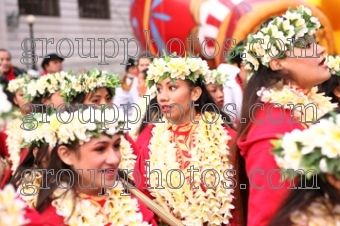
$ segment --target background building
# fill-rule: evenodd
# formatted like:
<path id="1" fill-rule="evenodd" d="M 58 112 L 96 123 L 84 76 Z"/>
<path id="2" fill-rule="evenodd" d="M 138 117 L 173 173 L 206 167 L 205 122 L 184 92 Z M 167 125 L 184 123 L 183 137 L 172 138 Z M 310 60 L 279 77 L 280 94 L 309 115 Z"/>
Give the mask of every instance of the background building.
<path id="1" fill-rule="evenodd" d="M 25 69 L 32 68 L 21 63 L 21 59 L 23 55 L 22 43 L 26 38 L 30 38 L 30 31 L 26 16 L 31 14 L 35 16 L 33 27 L 33 35 L 35 39 L 45 39 L 54 41 L 47 44 L 47 51 L 46 48 L 46 41 L 37 40 L 36 45 L 35 53 L 39 56 L 45 55 L 49 53 L 56 53 L 68 56 L 63 63 L 63 69 L 78 71 L 84 69 L 90 69 L 96 67 L 102 70 L 109 70 L 120 74 L 124 73 L 125 65 L 119 65 L 124 62 L 124 47 L 124 42 L 119 39 L 130 39 L 134 37 L 129 21 L 130 11 L 130 1 L 126 0 L 21 0 L 0 0 L 0 48 L 6 48 L 12 53 L 12 63 L 17 66 Z M 137 49 L 135 42 L 129 42 L 129 53 L 135 56 Z M 112 39 L 116 40 L 116 47 L 114 48 L 113 42 L 107 42 L 104 53 L 104 40 Z M 39 57 L 37 65 L 38 70 L 42 72 L 41 63 L 43 59 Z M 98 58 L 85 58 L 90 52 L 91 45 L 92 55 Z M 112 58 L 104 58 L 104 54 L 115 56 Z M 86 39 L 93 39 L 92 44 Z M 83 40 L 83 49 L 81 40 Z M 67 43 L 70 39 L 71 43 Z M 43 50 L 43 43 L 45 46 Z"/>

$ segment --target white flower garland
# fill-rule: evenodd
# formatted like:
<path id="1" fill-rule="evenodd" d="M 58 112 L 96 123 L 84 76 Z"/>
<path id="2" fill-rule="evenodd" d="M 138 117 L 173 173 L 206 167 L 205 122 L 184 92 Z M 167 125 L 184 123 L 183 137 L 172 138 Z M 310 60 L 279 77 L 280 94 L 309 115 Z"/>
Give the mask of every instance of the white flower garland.
<path id="1" fill-rule="evenodd" d="M 1 105 L 0 112 L 0 129 L 2 129 L 4 124 L 6 124 L 7 121 L 11 119 L 12 115 L 12 106 L 11 102 L 9 102 L 6 94 L 4 93 L 3 88 L 0 84 L 0 101 Z"/>
<path id="2" fill-rule="evenodd" d="M 27 206 L 25 202 L 19 198 L 18 199 L 18 195 L 15 191 L 14 187 L 11 185 L 6 185 L 3 190 L 0 190 L 0 226 L 22 226 L 27 224 L 31 222 L 30 221 L 25 219 L 25 215 L 26 211 L 25 209 Z"/>
<path id="3" fill-rule="evenodd" d="M 133 170 L 136 162 L 137 156 L 133 154 L 133 150 L 130 143 L 125 139 L 124 135 L 121 135 L 120 151 L 121 153 L 122 158 L 119 167 L 119 169 L 126 170 L 128 171 Z M 130 179 L 134 179 L 132 175 L 132 174 L 129 173 L 128 175 Z"/>
<path id="4" fill-rule="evenodd" d="M 175 53 L 174 52 L 173 56 L 164 56 L 164 58 L 155 58 L 148 68 L 147 76 L 146 81 L 147 86 L 151 87 L 156 83 L 161 81 L 168 77 L 172 80 L 180 79 L 184 80 L 187 79 L 193 82 L 200 78 L 204 81 L 204 76 L 208 73 L 209 69 L 207 62 L 198 57 L 196 58 L 185 57 L 185 58 L 178 57 L 174 57 Z"/>
<path id="5" fill-rule="evenodd" d="M 7 88 L 10 92 L 14 94 L 21 89 L 30 81 L 31 77 L 27 74 L 23 74 L 17 77 L 17 78 L 10 81 L 9 80 L 8 87 L 9 88 Z"/>
<path id="6" fill-rule="evenodd" d="M 106 130 L 101 129 L 99 125 L 103 125 L 106 119 L 114 119 L 115 113 L 113 109 L 106 109 L 103 111 L 99 109 L 92 109 L 88 108 L 83 111 L 82 110 L 71 113 L 66 112 L 58 113 L 52 113 L 52 115 L 48 115 L 44 114 L 41 117 L 41 114 L 35 114 L 35 118 L 37 116 L 36 125 L 39 120 L 38 127 L 35 129 L 30 131 L 26 130 L 23 130 L 23 138 L 25 143 L 32 143 L 33 141 L 40 142 L 44 142 L 49 144 L 52 148 L 58 144 L 67 144 L 76 140 L 77 139 L 80 145 L 84 143 L 89 141 L 93 135 L 104 132 L 109 135 L 112 135 L 118 132 L 118 120 L 114 123 L 105 122 L 105 128 L 109 128 Z M 46 123 L 40 122 L 42 118 L 46 118 L 51 123 Z M 60 121 L 68 122 L 69 118 L 73 120 L 68 123 L 63 123 Z M 94 118 L 95 122 L 88 121 Z"/>
<path id="7" fill-rule="evenodd" d="M 110 90 L 113 96 L 115 95 L 115 89 L 121 85 L 121 80 L 119 75 L 115 74 L 105 71 L 100 71 L 96 68 L 85 73 L 79 74 L 76 76 L 70 76 L 66 77 L 65 82 L 61 89 L 61 95 L 65 102 L 71 103 L 78 94 L 83 93 L 89 93 L 93 91 L 97 88 L 104 87 Z"/>
<path id="8" fill-rule="evenodd" d="M 131 198 L 131 196 L 122 196 L 123 192 L 123 186 L 120 181 L 114 189 L 106 189 L 110 196 L 105 196 L 106 201 L 103 207 L 101 207 L 96 203 L 91 202 L 91 196 L 89 200 L 82 197 L 86 195 L 80 194 L 76 198 L 72 190 L 68 190 L 57 188 L 53 193 L 52 198 L 57 198 L 52 201 L 52 206 L 56 207 L 56 213 L 60 216 L 64 217 L 64 223 L 70 225 L 101 225 L 103 226 L 109 223 L 113 226 L 116 225 L 128 225 L 148 226 L 148 222 L 143 222 L 143 216 L 141 212 L 139 212 L 138 202 L 136 198 Z M 39 188 L 41 183 L 41 173 L 35 172 L 36 176 L 32 183 L 26 183 L 26 187 L 19 186 L 18 190 L 19 192 L 23 188 L 26 194 L 33 194 L 32 184 Z M 30 207 L 35 207 L 37 199 L 38 192 L 31 196 L 23 195 L 22 196 Z M 62 183 L 62 186 L 68 187 L 66 183 Z M 75 209 L 73 213 L 72 212 L 74 203 L 75 205 Z M 27 175 L 27 179 L 31 176 Z M 23 194 L 22 190 L 20 194 Z"/>
<path id="9" fill-rule="evenodd" d="M 186 182 L 181 188 L 172 189 L 167 187 L 164 189 L 154 189 L 150 190 L 156 201 L 168 211 L 173 214 L 182 221 L 184 225 L 202 225 L 206 223 L 209 225 L 215 225 L 228 224 L 230 219 L 232 218 L 231 211 L 235 207 L 231 204 L 233 199 L 233 189 L 225 189 L 222 185 L 230 187 L 230 182 L 222 179 L 215 189 L 209 189 L 205 192 L 200 189 L 195 189 L 190 187 L 190 183 Z M 219 118 L 215 123 L 211 124 L 205 122 L 201 118 L 192 139 L 194 144 L 190 153 L 192 156 L 190 165 L 200 170 L 194 174 L 193 182 L 194 186 L 200 186 L 201 182 L 200 176 L 203 170 L 215 169 L 221 178 L 226 169 L 233 169 L 228 157 L 230 154 L 227 143 L 231 139 L 222 125 L 223 121 Z M 168 180 L 166 178 L 167 173 L 173 169 L 180 169 L 176 157 L 177 148 L 175 143 L 170 142 L 174 134 L 168 130 L 169 122 L 165 119 L 165 123 L 156 124 L 152 131 L 153 135 L 149 145 L 150 153 L 150 170 L 157 169 L 161 170 L 162 174 L 162 186 L 166 185 Z M 178 186 L 180 183 L 176 171 L 171 178 L 173 186 Z M 159 180 L 150 174 L 150 186 L 157 186 Z M 206 183 L 210 186 L 214 184 L 215 176 L 206 176 Z M 208 122 L 214 121 L 211 113 L 205 111 L 204 116 Z M 184 171 L 185 178 L 190 177 L 190 172 Z"/>
<path id="10" fill-rule="evenodd" d="M 250 76 L 256 71 L 258 70 L 260 64 L 269 67 L 269 62 L 273 56 L 282 57 L 284 53 L 292 48 L 291 40 L 287 40 L 291 38 L 295 40 L 302 38 L 312 37 L 312 36 L 321 25 L 317 18 L 312 16 L 312 11 L 304 6 L 300 6 L 297 10 L 288 9 L 286 13 L 282 16 L 287 20 L 277 17 L 266 26 L 262 28 L 254 35 L 250 34 L 247 41 L 244 51 L 246 58 L 244 58 L 245 68 L 250 71 Z"/>
<path id="11" fill-rule="evenodd" d="M 67 72 L 61 71 L 61 72 L 50 74 L 43 76 L 38 79 L 34 80 L 32 80 L 27 84 L 23 87 L 24 94 L 24 98 L 29 102 L 36 98 L 49 96 L 58 91 L 61 90 L 65 81 L 66 77 L 71 76 L 71 74 Z"/>
<path id="12" fill-rule="evenodd" d="M 324 119 L 319 120 L 320 122 L 312 125 L 308 128 L 304 130 L 294 130 L 289 133 L 285 133 L 281 139 L 277 141 L 273 141 L 274 145 L 274 150 L 272 151 L 275 155 L 275 159 L 278 165 L 285 170 L 290 169 L 296 170 L 301 169 L 305 171 L 312 170 L 319 174 L 328 173 L 335 175 L 340 180 L 340 168 L 339 164 L 340 160 L 340 114 Z"/>
<path id="13" fill-rule="evenodd" d="M 303 91 L 300 91 L 295 88 L 288 85 L 282 85 L 282 83 L 278 83 L 276 87 L 268 88 L 263 87 L 256 93 L 261 99 L 261 101 L 265 103 L 279 104 L 282 106 L 276 105 L 273 107 L 282 107 L 286 109 L 289 109 L 293 107 L 288 106 L 289 104 L 294 106 L 294 118 L 302 123 L 310 124 L 317 120 L 315 117 L 315 112 L 310 110 L 310 109 L 305 111 L 306 115 L 302 115 L 304 112 L 300 112 L 298 106 L 302 104 L 302 109 L 309 104 L 315 104 L 317 111 L 317 117 L 319 118 L 330 111 L 337 107 L 337 105 L 330 102 L 331 97 L 325 97 L 323 93 L 317 93 L 318 89 L 317 87 L 313 87 L 306 95 Z"/>
<path id="14" fill-rule="evenodd" d="M 9 159 L 11 163 L 11 167 L 12 173 L 13 175 L 18 166 L 20 161 L 21 151 L 21 145 L 23 142 L 22 134 L 23 130 L 21 129 L 22 119 L 21 117 L 14 119 L 7 124 L 5 133 L 7 134 L 6 144 L 8 148 L 9 154 Z"/>
<path id="15" fill-rule="evenodd" d="M 340 76 L 340 57 L 339 55 L 335 56 L 328 55 L 326 58 L 326 62 L 325 63 L 328 67 L 331 74 L 335 75 Z"/>

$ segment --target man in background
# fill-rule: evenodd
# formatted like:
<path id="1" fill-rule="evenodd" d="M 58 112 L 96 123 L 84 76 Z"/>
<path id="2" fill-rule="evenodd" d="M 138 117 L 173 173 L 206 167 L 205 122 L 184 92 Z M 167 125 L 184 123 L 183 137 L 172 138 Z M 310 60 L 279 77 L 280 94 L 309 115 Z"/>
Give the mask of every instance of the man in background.
<path id="1" fill-rule="evenodd" d="M 57 55 L 58 54 L 53 53 L 48 55 L 46 55 L 50 57 L 48 58 L 44 58 L 44 59 L 41 66 L 42 66 L 43 70 L 44 70 L 41 75 L 43 76 L 50 73 L 56 73 L 62 71 L 62 62 L 65 60 Z"/>
<path id="2" fill-rule="evenodd" d="M 12 59 L 11 55 L 9 51 L 5 49 L 0 49 L 0 60 L 1 64 L 0 69 L 0 83 L 3 87 L 4 92 L 7 96 L 8 100 L 13 104 L 14 103 L 13 101 L 14 95 L 7 90 L 7 88 L 9 81 L 13 80 L 18 76 L 21 74 L 26 73 L 26 71 L 17 67 L 13 66 L 11 60 Z"/>

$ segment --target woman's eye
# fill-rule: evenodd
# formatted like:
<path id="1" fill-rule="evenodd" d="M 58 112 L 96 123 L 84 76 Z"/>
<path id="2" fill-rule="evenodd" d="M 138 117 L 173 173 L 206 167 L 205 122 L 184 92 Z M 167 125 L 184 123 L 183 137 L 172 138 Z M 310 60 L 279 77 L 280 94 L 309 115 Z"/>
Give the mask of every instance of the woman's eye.
<path id="1" fill-rule="evenodd" d="M 176 87 L 172 86 L 170 87 L 169 87 L 171 91 L 177 90 L 176 89 Z"/>
<path id="2" fill-rule="evenodd" d="M 100 148 L 96 148 L 96 152 L 97 151 L 101 152 L 105 150 L 105 147 L 98 147 Z"/>
<path id="3" fill-rule="evenodd" d="M 120 149 L 121 145 L 119 144 L 115 144 L 117 145 L 114 145 L 115 150 L 116 149 Z"/>

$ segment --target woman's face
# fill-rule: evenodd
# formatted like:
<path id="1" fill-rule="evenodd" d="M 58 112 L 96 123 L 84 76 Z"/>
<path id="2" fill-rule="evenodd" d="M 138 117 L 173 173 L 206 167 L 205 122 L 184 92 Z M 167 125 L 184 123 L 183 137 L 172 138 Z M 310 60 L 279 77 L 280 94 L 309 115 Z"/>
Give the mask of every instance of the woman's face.
<path id="1" fill-rule="evenodd" d="M 48 98 L 44 98 L 42 101 L 43 104 L 48 105 L 53 104 L 54 109 L 58 109 L 58 107 L 60 108 L 64 108 L 63 103 L 64 105 L 64 102 L 61 95 L 61 91 L 58 91 L 54 93 Z"/>
<path id="2" fill-rule="evenodd" d="M 147 88 L 145 82 L 144 75 L 143 73 L 139 73 L 138 76 L 138 84 L 137 89 L 140 97 L 141 97 L 146 94 Z"/>
<path id="3" fill-rule="evenodd" d="M 91 92 L 87 94 L 83 103 L 84 104 L 93 104 L 97 106 L 99 105 L 112 104 L 113 99 L 112 96 L 105 87 L 101 87 L 96 89 L 95 93 Z"/>
<path id="4" fill-rule="evenodd" d="M 23 110 L 22 107 L 26 104 L 26 100 L 23 97 L 24 94 L 22 90 L 20 90 L 16 92 L 13 100 L 16 105 L 20 108 L 22 112 L 29 113 L 30 111 L 30 107 L 28 104 Z"/>
<path id="5" fill-rule="evenodd" d="M 84 187 L 91 183 L 91 188 L 83 189 L 80 187 L 76 188 L 81 192 L 90 195 L 97 195 L 103 190 L 100 188 L 108 188 L 116 186 L 115 181 L 117 180 L 116 175 L 121 159 L 120 145 L 121 139 L 119 134 L 116 134 L 111 137 L 102 134 L 102 137 L 94 137 L 88 142 L 81 145 L 77 151 L 69 150 L 68 156 L 66 162 L 62 160 L 67 164 L 76 172 L 74 180 L 78 181 L 83 184 Z M 79 179 L 77 178 L 77 174 L 79 175 Z M 79 185 L 75 183 L 76 186 Z M 93 189 L 93 185 L 95 186 Z"/>
<path id="6" fill-rule="evenodd" d="M 180 124 L 189 123 L 191 118 L 195 116 L 195 112 L 194 107 L 190 107 L 192 101 L 196 101 L 200 97 L 201 93 L 197 89 L 201 90 L 199 86 L 191 90 L 187 82 L 180 79 L 178 79 L 173 83 L 170 78 L 166 78 L 166 79 L 156 84 L 157 90 L 157 102 L 160 104 L 163 115 L 173 123 L 176 124 Z"/>
<path id="7" fill-rule="evenodd" d="M 315 86 L 320 84 L 329 79 L 331 75 L 327 67 L 324 63 L 325 59 L 324 52 L 325 54 L 325 48 L 315 43 L 311 42 L 312 43 L 307 43 L 306 48 L 294 48 L 292 53 L 288 53 L 289 57 L 281 59 L 282 66 L 287 70 L 292 79 L 291 85 L 295 85 L 302 88 L 309 89 Z"/>
<path id="8" fill-rule="evenodd" d="M 224 103 L 224 99 L 223 86 L 221 85 L 207 84 L 209 85 L 206 85 L 207 90 L 212 97 L 214 101 L 214 102 L 219 109 L 223 109 Z"/>

